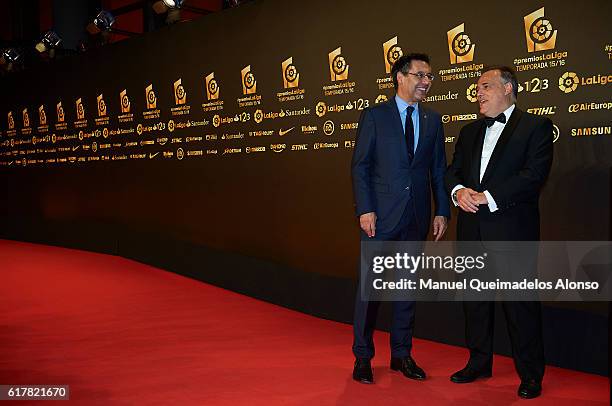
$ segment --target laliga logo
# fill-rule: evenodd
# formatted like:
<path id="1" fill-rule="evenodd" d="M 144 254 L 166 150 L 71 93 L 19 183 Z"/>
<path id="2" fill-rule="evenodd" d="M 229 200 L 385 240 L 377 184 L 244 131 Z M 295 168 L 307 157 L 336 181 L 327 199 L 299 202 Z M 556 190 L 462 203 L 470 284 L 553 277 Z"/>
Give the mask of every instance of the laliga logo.
<path id="1" fill-rule="evenodd" d="M 381 94 L 377 96 L 375 100 L 375 104 L 378 104 L 384 102 L 388 100 L 388 97 L 386 95 L 382 94 Z"/>
<path id="2" fill-rule="evenodd" d="M 39 121 L 41 126 L 43 126 L 47 124 L 47 120 L 45 111 L 44 110 L 44 105 L 41 105 L 39 108 Z"/>
<path id="3" fill-rule="evenodd" d="M 264 117 L 263 112 L 261 109 L 257 109 L 254 113 L 254 121 L 259 124 L 260 123 L 262 122 Z"/>
<path id="4" fill-rule="evenodd" d="M 210 101 L 211 100 L 217 100 L 219 97 L 219 93 L 220 91 L 218 83 L 214 77 L 214 72 L 211 72 L 205 79 L 207 95 L 207 99 Z"/>
<path id="5" fill-rule="evenodd" d="M 251 67 L 252 66 L 248 65 L 241 70 L 242 79 L 243 95 L 253 94 L 257 93 L 256 92 L 256 80 L 254 75 L 251 71 Z"/>
<path id="6" fill-rule="evenodd" d="M 24 128 L 26 128 L 30 127 L 30 121 L 28 112 L 26 107 L 26 109 L 24 109 L 22 113 L 23 117 L 23 120 Z"/>
<path id="7" fill-rule="evenodd" d="M 328 54 L 331 81 L 337 81 L 344 80 L 348 79 L 349 67 L 345 59 L 341 54 L 341 47 L 339 47 Z"/>
<path id="8" fill-rule="evenodd" d="M 295 66 L 292 61 L 292 57 L 289 58 L 282 62 L 283 83 L 285 89 L 294 88 L 298 87 L 299 81 L 299 74 Z"/>
<path id="9" fill-rule="evenodd" d="M 120 93 L 120 98 L 121 112 L 124 113 L 129 113 L 130 111 L 130 102 L 126 89 L 123 89 Z"/>
<path id="10" fill-rule="evenodd" d="M 451 64 L 454 64 L 473 61 L 475 46 L 471 41 L 468 35 L 464 31 L 464 23 L 461 24 L 447 32 L 450 61 Z"/>
<path id="11" fill-rule="evenodd" d="M 183 105 L 185 104 L 187 99 L 186 100 L 187 95 L 185 90 L 182 84 L 182 79 L 179 78 L 178 80 L 174 82 L 173 86 L 174 88 L 175 100 L 175 104 L 178 105 Z"/>
<path id="12" fill-rule="evenodd" d="M 559 84 L 559 89 L 565 93 L 569 93 L 575 91 L 579 83 L 579 79 L 576 73 L 572 72 L 565 72 L 559 79 L 558 86 Z"/>
<path id="13" fill-rule="evenodd" d="M 544 7 L 539 9 L 524 17 L 525 31 L 528 52 L 534 52 L 544 50 L 554 49 L 557 35 L 557 30 L 554 30 L 550 21 L 544 17 Z"/>
<path id="14" fill-rule="evenodd" d="M 325 115 L 327 111 L 327 108 L 326 103 L 321 101 L 322 102 L 318 102 L 316 106 L 315 111 L 318 117 L 321 117 Z"/>
<path id="15" fill-rule="evenodd" d="M 151 84 L 146 87 L 145 91 L 146 103 L 146 108 L 149 109 L 155 109 L 156 107 L 156 102 L 157 100 L 155 92 L 154 92 L 152 84 Z"/>
<path id="16" fill-rule="evenodd" d="M 474 83 L 467 88 L 466 95 L 467 99 L 471 102 L 476 102 L 477 100 L 477 84 Z"/>
<path id="17" fill-rule="evenodd" d="M 76 100 L 77 121 L 78 120 L 83 120 L 85 117 L 85 113 L 81 98 L 80 98 Z"/>
<path id="18" fill-rule="evenodd" d="M 101 94 L 97 96 L 97 100 L 98 116 L 101 117 L 106 116 L 106 106 L 105 102 L 103 98 L 103 94 Z"/>
<path id="19" fill-rule="evenodd" d="M 60 102 L 56 104 L 57 119 L 59 123 L 60 123 L 64 122 L 65 118 L 64 110 L 61 102 Z"/>
<path id="20" fill-rule="evenodd" d="M 397 45 L 397 35 L 386 42 L 382 44 L 383 48 L 383 53 L 385 64 L 385 70 L 387 74 L 390 74 L 393 65 L 403 54 L 401 47 Z"/>

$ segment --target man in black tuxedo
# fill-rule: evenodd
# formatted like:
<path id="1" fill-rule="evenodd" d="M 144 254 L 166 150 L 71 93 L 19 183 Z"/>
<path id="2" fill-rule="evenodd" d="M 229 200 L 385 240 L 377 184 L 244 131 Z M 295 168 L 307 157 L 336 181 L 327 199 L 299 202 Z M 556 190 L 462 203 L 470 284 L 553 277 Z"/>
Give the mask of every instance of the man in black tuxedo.
<path id="1" fill-rule="evenodd" d="M 515 105 L 518 92 L 518 82 L 513 69 L 503 66 L 492 66 L 484 69 L 478 81 L 477 94 L 480 112 L 484 117 L 463 127 L 459 135 L 452 162 L 446 174 L 446 186 L 454 204 L 460 208 L 457 223 L 457 240 L 478 242 L 487 247 L 487 241 L 539 241 L 539 200 L 540 190 L 549 174 L 553 158 L 553 127 L 550 119 L 523 112 Z M 516 369 L 522 381 L 517 394 L 525 399 L 540 396 L 544 367 L 540 303 L 535 301 L 505 301 L 503 305 L 512 346 L 512 352 Z M 465 301 L 464 308 L 466 323 L 466 344 L 470 351 L 470 357 L 466 367 L 451 376 L 451 382 L 468 383 L 482 377 L 491 377 L 493 350 L 494 302 L 471 302 Z"/>
<path id="2" fill-rule="evenodd" d="M 428 56 L 424 54 L 409 54 L 401 57 L 394 63 L 391 73 L 396 91 L 395 97 L 388 101 L 365 109 L 361 115 L 352 162 L 353 191 L 360 224 L 362 241 L 424 241 L 432 223 L 431 197 L 433 192 L 435 207 L 432 229 L 436 240 L 441 238 L 447 227 L 447 220 L 450 215 L 450 204 L 444 186 L 444 176 L 446 169 L 446 160 L 443 129 L 440 115 L 420 103 L 427 95 L 433 79 Z M 421 380 L 427 376 L 411 356 L 415 301 L 394 301 L 391 331 L 391 369 L 402 372 L 408 378 Z M 374 383 L 370 362 L 374 355 L 373 335 L 379 302 L 362 298 L 358 290 L 355 304 L 353 352 L 356 358 L 352 378 L 361 383 Z"/>

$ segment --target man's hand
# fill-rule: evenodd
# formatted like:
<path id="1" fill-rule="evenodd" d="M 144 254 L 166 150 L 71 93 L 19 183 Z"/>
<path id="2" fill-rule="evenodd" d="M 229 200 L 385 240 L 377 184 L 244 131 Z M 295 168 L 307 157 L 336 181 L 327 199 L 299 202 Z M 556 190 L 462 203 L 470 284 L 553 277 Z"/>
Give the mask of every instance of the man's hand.
<path id="1" fill-rule="evenodd" d="M 376 226 L 375 225 L 377 217 L 375 212 L 369 212 L 363 214 L 359 216 L 361 230 L 362 229 L 370 238 L 375 236 L 375 230 Z"/>
<path id="2" fill-rule="evenodd" d="M 481 192 L 480 193 L 476 193 L 472 195 L 472 198 L 480 205 L 487 205 L 488 203 L 488 201 L 485 194 Z"/>
<path id="3" fill-rule="evenodd" d="M 460 208 L 465 211 L 471 213 L 476 213 L 478 210 L 479 200 L 475 196 L 479 194 L 485 196 L 481 193 L 479 193 L 470 188 L 462 188 L 457 191 L 457 202 Z M 485 202 L 486 204 L 486 197 Z"/>
<path id="4" fill-rule="evenodd" d="M 433 236 L 435 237 L 435 241 L 438 241 L 444 234 L 447 228 L 447 221 L 446 217 L 442 216 L 435 216 L 433 220 Z"/>

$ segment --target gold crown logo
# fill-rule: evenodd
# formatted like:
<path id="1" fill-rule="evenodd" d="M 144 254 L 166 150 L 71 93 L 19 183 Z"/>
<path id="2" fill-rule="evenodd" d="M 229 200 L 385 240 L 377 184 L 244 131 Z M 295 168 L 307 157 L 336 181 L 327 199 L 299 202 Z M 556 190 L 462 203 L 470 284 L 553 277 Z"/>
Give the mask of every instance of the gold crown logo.
<path id="1" fill-rule="evenodd" d="M 447 34 L 450 62 L 452 64 L 454 64 L 473 61 L 475 46 L 469 37 L 464 31 L 464 23 L 461 24 L 448 31 Z"/>
<path id="2" fill-rule="evenodd" d="M 554 30 L 551 22 L 544 17 L 544 7 L 539 9 L 524 17 L 525 32 L 528 52 L 534 52 L 544 50 L 554 49 L 556 44 L 557 30 Z"/>

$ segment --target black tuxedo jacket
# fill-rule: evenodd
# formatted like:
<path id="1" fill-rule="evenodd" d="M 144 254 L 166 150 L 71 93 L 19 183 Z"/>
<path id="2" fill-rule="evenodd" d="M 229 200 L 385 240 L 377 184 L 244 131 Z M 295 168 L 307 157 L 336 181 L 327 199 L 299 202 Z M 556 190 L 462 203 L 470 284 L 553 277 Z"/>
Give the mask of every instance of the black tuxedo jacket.
<path id="1" fill-rule="evenodd" d="M 510 241 L 535 241 L 539 239 L 539 209 L 538 205 L 540 190 L 549 174 L 553 158 L 553 127 L 550 119 L 524 112 L 515 107 L 495 147 L 481 182 L 479 178 L 480 164 L 486 126 L 484 119 L 480 119 L 463 127 L 457 142 L 452 162 L 447 171 L 445 179 L 448 194 L 458 183 L 479 192 L 488 190 L 499 207 L 496 212 L 490 212 L 487 205 L 480 205 L 477 213 L 473 214 L 459 210 L 457 229 L 457 240 Z"/>

